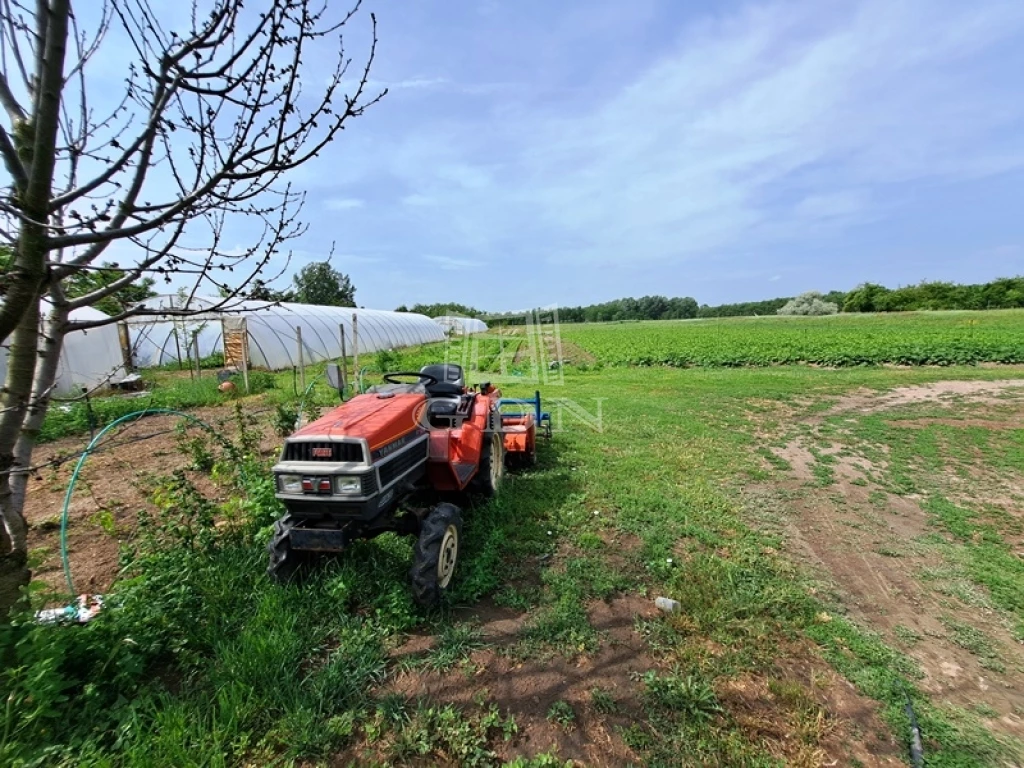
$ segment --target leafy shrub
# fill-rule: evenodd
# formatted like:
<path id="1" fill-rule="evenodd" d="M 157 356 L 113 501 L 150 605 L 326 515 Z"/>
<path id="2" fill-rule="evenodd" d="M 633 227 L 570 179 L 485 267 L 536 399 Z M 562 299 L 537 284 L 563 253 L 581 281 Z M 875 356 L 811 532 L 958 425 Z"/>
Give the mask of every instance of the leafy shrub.
<path id="1" fill-rule="evenodd" d="M 200 367 L 203 369 L 219 369 L 224 367 L 225 360 L 223 352 L 214 352 L 207 356 L 200 359 Z"/>
<path id="2" fill-rule="evenodd" d="M 273 390 L 276 386 L 276 380 L 274 375 L 268 371 L 250 370 L 248 374 L 249 386 L 249 394 L 258 394 L 269 390 Z M 245 382 L 241 373 L 236 373 L 231 376 L 231 380 L 235 384 L 237 393 L 245 393 Z"/>
<path id="3" fill-rule="evenodd" d="M 296 428 L 299 414 L 297 408 L 280 404 L 276 404 L 273 419 L 273 428 L 276 435 L 283 438 L 292 434 Z"/>
<path id="4" fill-rule="evenodd" d="M 401 353 L 395 350 L 388 349 L 377 352 L 374 366 L 377 372 L 382 373 L 396 372 L 403 370 L 403 359 Z"/>
<path id="5" fill-rule="evenodd" d="M 380 679 L 386 658 L 382 642 L 385 630 L 408 626 L 414 615 L 403 579 L 409 551 L 393 554 L 378 545 L 359 563 L 342 563 L 337 571 L 304 588 L 300 601 L 293 590 L 274 586 L 264 576 L 268 524 L 281 513 L 271 476 L 251 452 L 253 427 L 243 412 L 238 421 L 238 440 L 214 452 L 222 479 L 236 489 L 224 505 L 205 497 L 183 471 L 156 484 L 156 512 L 146 516 L 124 557 L 125 577 L 106 595 L 105 609 L 84 626 L 41 625 L 25 615 L 0 628 L 0 688 L 7 703 L 0 729 L 0 764 L 7 766 L 52 765 L 111 765 L 252 764 L 325 757 L 352 737 L 354 718 L 369 702 L 369 688 Z M 479 741 L 455 744 L 471 756 Z M 338 611 L 340 591 L 353 610 Z"/>
<path id="6" fill-rule="evenodd" d="M 704 679 L 690 675 L 684 677 L 677 673 L 660 676 L 653 670 L 644 674 L 642 679 L 646 688 L 645 697 L 648 706 L 662 709 L 682 714 L 692 721 L 708 721 L 723 710 L 711 685 Z"/>

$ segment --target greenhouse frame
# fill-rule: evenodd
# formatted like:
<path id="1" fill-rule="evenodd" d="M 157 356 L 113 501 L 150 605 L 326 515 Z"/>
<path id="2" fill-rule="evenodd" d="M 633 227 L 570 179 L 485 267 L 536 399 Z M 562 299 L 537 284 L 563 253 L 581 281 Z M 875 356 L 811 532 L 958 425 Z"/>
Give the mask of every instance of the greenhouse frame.
<path id="1" fill-rule="evenodd" d="M 447 338 L 440 326 L 424 315 L 370 309 L 240 300 L 232 300 L 227 308 L 180 318 L 171 316 L 135 317 L 126 322 L 133 361 L 138 368 L 185 362 L 220 352 L 224 353 L 226 367 L 249 367 L 279 370 L 342 357 L 342 329 L 344 329 L 345 354 L 352 357 L 357 334 L 359 354 L 443 341 Z M 148 307 L 178 307 L 177 297 L 169 296 L 146 301 Z M 223 299 L 193 298 L 187 305 L 191 308 L 214 307 L 222 303 Z"/>

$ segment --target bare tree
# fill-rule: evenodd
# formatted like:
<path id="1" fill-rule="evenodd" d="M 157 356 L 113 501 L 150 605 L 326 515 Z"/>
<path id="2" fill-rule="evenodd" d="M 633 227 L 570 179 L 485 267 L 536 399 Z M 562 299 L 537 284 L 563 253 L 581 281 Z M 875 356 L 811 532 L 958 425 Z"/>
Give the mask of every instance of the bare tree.
<path id="1" fill-rule="evenodd" d="M 25 488 L 34 445 L 48 407 L 64 336 L 70 331 L 118 321 L 139 314 L 168 314 L 167 308 L 136 306 L 101 321 L 76 322 L 68 316 L 150 275 L 195 295 L 221 295 L 220 304 L 201 311 L 228 307 L 288 241 L 305 231 L 298 218 L 304 197 L 287 183 L 285 174 L 316 157 L 347 123 L 385 95 L 366 91 L 376 46 L 376 21 L 371 13 L 366 57 L 352 75 L 340 34 L 358 11 L 361 0 L 339 15 L 334 0 L 265 0 L 249 9 L 239 0 L 193 0 L 190 14 L 173 4 L 161 4 L 162 12 L 184 20 L 179 29 L 146 0 L 89 0 L 73 10 L 71 0 L 0 0 L 0 153 L 10 179 L 0 196 L 1 235 L 14 251 L 0 306 L 0 339 L 9 349 L 7 374 L 0 405 L 0 618 L 5 614 L 30 576 L 26 563 Z M 98 94 L 94 63 L 103 56 L 126 62 L 123 95 Z M 73 300 L 64 293 L 64 282 L 83 270 L 120 269 L 119 277 Z M 236 215 L 259 223 L 262 235 L 239 251 L 224 247 L 225 225 Z M 122 242 L 130 263 L 102 264 L 98 259 L 111 244 Z M 315 70 L 305 65 L 315 55 Z"/>

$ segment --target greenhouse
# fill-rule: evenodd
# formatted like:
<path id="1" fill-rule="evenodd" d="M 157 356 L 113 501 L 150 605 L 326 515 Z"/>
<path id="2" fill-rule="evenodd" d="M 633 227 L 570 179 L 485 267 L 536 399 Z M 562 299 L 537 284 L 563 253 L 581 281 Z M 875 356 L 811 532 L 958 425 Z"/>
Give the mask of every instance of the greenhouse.
<path id="1" fill-rule="evenodd" d="M 84 390 L 96 389 L 120 380 L 125 376 L 121 345 L 117 328 L 112 324 L 89 329 L 71 331 L 64 338 L 53 391 L 57 396 L 78 395 Z M 107 315 L 91 306 L 72 310 L 68 318 L 74 321 L 91 321 L 107 319 Z M 8 350 L 5 345 L 3 355 L 0 359 L 0 381 L 6 376 Z M 49 305 L 44 302 L 43 311 L 47 313 Z"/>
<path id="2" fill-rule="evenodd" d="M 127 322 L 132 358 L 138 367 L 155 366 L 203 358 L 215 353 L 224 353 L 226 367 L 238 367 L 247 362 L 250 367 L 278 370 L 341 357 L 343 333 L 346 355 L 353 356 L 357 338 L 359 354 L 443 341 L 446 334 L 437 324 L 424 315 L 369 309 L 239 300 L 232 300 L 227 308 L 178 319 L 169 316 L 131 319 Z M 169 296 L 146 301 L 147 306 L 179 307 L 177 297 Z M 208 298 L 194 298 L 189 304 L 190 308 L 214 307 L 224 300 Z"/>
<path id="3" fill-rule="evenodd" d="M 488 330 L 488 327 L 484 321 L 475 318 L 471 318 L 455 316 L 440 316 L 433 319 L 444 331 L 447 335 L 466 335 L 484 332 Z"/>

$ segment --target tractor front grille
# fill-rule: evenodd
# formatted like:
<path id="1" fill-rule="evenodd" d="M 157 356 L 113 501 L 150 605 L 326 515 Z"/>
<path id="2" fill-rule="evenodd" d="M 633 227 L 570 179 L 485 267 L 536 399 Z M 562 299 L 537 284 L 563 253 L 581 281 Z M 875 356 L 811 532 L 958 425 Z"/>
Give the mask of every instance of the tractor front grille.
<path id="1" fill-rule="evenodd" d="M 392 459 L 380 465 L 379 472 L 382 489 L 412 468 L 426 460 L 426 445 L 424 441 L 424 444 L 404 451 Z"/>
<path id="2" fill-rule="evenodd" d="M 367 472 L 361 476 L 361 490 L 362 496 L 367 497 L 372 495 L 377 492 L 376 478 L 374 472 Z"/>
<path id="3" fill-rule="evenodd" d="M 298 461 L 309 462 L 313 461 L 344 462 L 364 462 L 363 448 L 361 444 L 351 442 L 317 441 L 296 441 L 286 443 L 284 450 L 283 461 Z"/>

